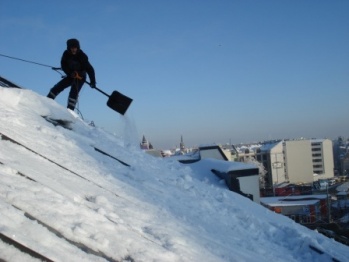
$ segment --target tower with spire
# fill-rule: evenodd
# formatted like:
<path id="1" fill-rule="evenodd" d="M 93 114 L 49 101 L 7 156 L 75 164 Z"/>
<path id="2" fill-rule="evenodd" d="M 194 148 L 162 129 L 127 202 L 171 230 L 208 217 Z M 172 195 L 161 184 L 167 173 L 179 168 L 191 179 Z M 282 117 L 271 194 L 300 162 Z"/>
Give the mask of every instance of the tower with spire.
<path id="1" fill-rule="evenodd" d="M 180 151 L 184 152 L 185 150 L 185 146 L 183 140 L 183 136 L 181 135 L 180 149 Z"/>
<path id="2" fill-rule="evenodd" d="M 153 149 L 153 148 L 152 144 L 148 142 L 144 135 L 143 136 L 142 141 L 140 145 L 140 148 L 144 150 L 146 150 Z"/>

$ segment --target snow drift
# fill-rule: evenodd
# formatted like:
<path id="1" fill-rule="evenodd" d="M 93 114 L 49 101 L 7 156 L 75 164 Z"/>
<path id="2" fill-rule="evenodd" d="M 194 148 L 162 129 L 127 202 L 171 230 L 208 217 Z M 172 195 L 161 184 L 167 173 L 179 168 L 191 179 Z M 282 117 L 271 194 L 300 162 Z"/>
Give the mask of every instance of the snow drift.
<path id="1" fill-rule="evenodd" d="M 193 170 L 173 159 L 154 158 L 140 150 L 137 142 L 128 134 L 135 134 L 134 125 L 128 115 L 117 119 L 124 132 L 111 134 L 100 128 L 91 126 L 66 108 L 29 90 L 5 88 L 0 88 L 0 132 L 2 136 L 0 143 L 0 232 L 36 252 L 54 261 L 238 261 L 315 261 L 348 260 L 349 248 L 297 224 L 285 217 L 275 214 L 244 197 L 227 190 L 225 184 L 212 174 L 201 174 L 199 169 Z M 0 258 L 6 261 L 38 261 L 33 256 L 1 240 L 0 245 Z M 70 121 L 71 130 L 47 122 L 42 115 Z M 124 166 L 113 158 L 121 160 L 131 166 Z M 110 156 L 97 152 L 95 148 L 107 152 Z"/>

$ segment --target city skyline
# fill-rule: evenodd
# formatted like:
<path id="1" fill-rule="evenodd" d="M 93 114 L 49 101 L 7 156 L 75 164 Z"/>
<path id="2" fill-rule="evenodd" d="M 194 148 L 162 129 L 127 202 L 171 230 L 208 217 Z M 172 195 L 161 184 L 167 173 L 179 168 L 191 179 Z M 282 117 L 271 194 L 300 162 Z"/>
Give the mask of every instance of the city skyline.
<path id="1" fill-rule="evenodd" d="M 96 125 L 121 137 L 128 143 L 139 144 L 143 135 L 157 148 L 170 148 L 179 144 L 181 134 L 186 144 L 191 146 L 210 143 L 240 143 L 284 138 L 311 137 L 332 139 L 349 134 L 348 112 L 349 56 L 349 1 L 277 1 L 273 0 L 263 1 L 158 1 L 105 1 L 98 3 L 91 0 L 69 3 L 69 8 L 64 3 L 51 3 L 41 0 L 29 3 L 15 0 L 10 2 L 1 1 L 0 34 L 4 36 L 0 53 L 52 66 L 59 66 L 61 56 L 66 46 L 66 40 L 73 37 L 79 39 L 82 49 L 88 56 L 96 72 L 97 86 L 110 95 L 115 89 L 134 99 L 125 117 L 121 116 L 106 106 L 107 97 L 85 85 L 81 91 L 78 108 L 85 121 L 93 121 Z M 53 85 L 60 79 L 60 75 L 51 69 L 0 57 L 0 75 L 22 86 L 45 96 Z M 55 100 L 66 107 L 67 94 L 67 90 Z"/>
<path id="2" fill-rule="evenodd" d="M 143 136 L 139 143 L 140 145 L 147 144 L 149 148 L 141 148 L 144 149 L 167 150 L 179 149 L 184 146 L 184 148 L 188 149 L 192 149 L 197 148 L 200 146 L 216 145 L 223 146 L 227 146 L 231 145 L 236 147 L 237 150 L 240 145 L 243 149 L 247 146 L 252 146 L 248 149 L 250 149 L 261 146 L 264 144 L 275 144 L 281 141 L 288 141 L 311 140 L 331 140 L 332 142 L 337 141 L 340 137 L 344 139 L 344 136 L 338 136 L 332 139 L 326 137 L 322 138 L 314 137 L 294 137 L 282 138 L 278 138 L 267 140 L 254 140 L 236 143 L 232 143 L 232 141 L 222 142 L 218 143 L 216 142 L 208 143 L 194 144 L 196 145 L 187 144 L 183 135 L 180 135 L 178 141 L 174 146 L 166 148 L 160 148 L 153 144 L 153 142 L 144 135 Z M 347 139 L 349 140 L 349 136 Z"/>

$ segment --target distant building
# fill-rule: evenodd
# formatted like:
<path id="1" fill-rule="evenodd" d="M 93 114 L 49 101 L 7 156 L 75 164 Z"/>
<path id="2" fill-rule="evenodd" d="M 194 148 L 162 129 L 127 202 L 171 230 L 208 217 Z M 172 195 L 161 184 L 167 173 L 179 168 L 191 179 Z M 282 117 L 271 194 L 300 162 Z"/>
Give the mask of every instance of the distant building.
<path id="1" fill-rule="evenodd" d="M 285 172 L 287 179 L 288 177 L 288 182 L 293 183 L 313 183 L 313 176 L 314 172 L 313 170 L 312 155 L 311 140 L 295 140 L 293 141 L 283 141 L 283 149 L 285 160 Z"/>
<path id="2" fill-rule="evenodd" d="M 349 153 L 346 153 L 342 159 L 341 160 L 341 166 L 342 170 L 341 171 L 343 175 L 348 175 L 349 173 Z"/>
<path id="3" fill-rule="evenodd" d="M 142 140 L 142 141 L 140 145 L 140 148 L 144 150 L 148 150 L 153 149 L 153 148 L 152 144 L 148 142 L 149 141 L 145 138 L 144 134 Z"/>
<path id="4" fill-rule="evenodd" d="M 188 153 L 192 151 L 194 149 L 188 148 L 187 149 L 184 143 L 183 136 L 181 135 L 180 143 L 179 148 L 177 148 L 175 149 L 173 154 L 176 155 L 183 155 Z"/>
<path id="5" fill-rule="evenodd" d="M 272 187 L 276 184 L 280 184 L 284 182 L 288 181 L 288 177 L 286 175 L 285 164 L 285 160 L 282 141 L 277 142 L 267 143 L 261 146 L 257 151 L 256 156 L 257 161 L 263 164 L 267 172 L 265 178 L 265 183 L 267 187 Z"/>
<path id="6" fill-rule="evenodd" d="M 180 147 L 180 151 L 184 152 L 185 150 L 185 146 L 183 140 L 183 136 L 181 136 Z"/>
<path id="7" fill-rule="evenodd" d="M 314 181 L 317 181 L 319 179 L 328 179 L 333 177 L 334 175 L 334 167 L 333 146 L 332 141 L 328 139 L 312 139 L 311 142 L 312 157 L 314 177 Z"/>
<path id="8" fill-rule="evenodd" d="M 328 204 L 329 200 L 326 195 L 313 195 L 311 196 L 299 196 L 277 197 L 265 197 L 261 198 L 261 204 L 264 206 L 277 213 L 287 216 L 296 222 L 302 224 L 314 224 L 319 222 L 323 224 L 323 221 L 329 221 Z"/>
<path id="9" fill-rule="evenodd" d="M 250 145 L 246 146 L 246 145 L 234 147 L 231 151 L 233 157 L 236 152 L 237 154 L 236 158 L 235 156 L 236 161 L 243 162 L 248 162 L 251 158 L 255 158 L 256 154 L 256 153 L 261 146 L 262 145 L 257 145 L 253 144 L 255 145 Z M 234 159 L 234 157 L 231 158 Z"/>
<path id="10" fill-rule="evenodd" d="M 172 150 L 161 150 L 161 156 L 164 157 L 169 157 L 173 155 L 174 154 L 170 151 Z"/>
<path id="11" fill-rule="evenodd" d="M 274 189 L 274 195 L 277 196 L 286 196 L 305 195 L 312 195 L 313 193 L 313 186 L 311 185 L 297 184 L 299 185 L 288 183 L 284 183 L 277 185 Z"/>
<path id="12" fill-rule="evenodd" d="M 267 143 L 261 146 L 256 152 L 256 159 L 263 164 L 267 171 L 266 178 L 266 186 L 275 188 L 278 185 L 285 182 L 292 183 L 312 183 L 320 179 L 327 179 L 334 176 L 334 165 L 332 145 L 332 141 L 327 139 L 314 139 L 310 140 L 298 140 L 280 141 L 271 143 Z"/>
<path id="13" fill-rule="evenodd" d="M 348 140 L 347 140 L 340 136 L 338 139 L 334 140 L 333 143 L 334 164 L 335 171 L 335 175 L 347 175 L 347 171 L 349 171 L 349 163 L 348 165 L 349 159 L 348 151 L 349 145 Z"/>

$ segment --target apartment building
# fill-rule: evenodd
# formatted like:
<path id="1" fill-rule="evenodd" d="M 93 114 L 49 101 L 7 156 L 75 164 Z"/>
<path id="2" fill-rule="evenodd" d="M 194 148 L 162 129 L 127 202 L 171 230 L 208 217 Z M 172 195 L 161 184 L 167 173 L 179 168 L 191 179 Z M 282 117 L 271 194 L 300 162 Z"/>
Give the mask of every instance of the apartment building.
<path id="1" fill-rule="evenodd" d="M 289 180 L 286 174 L 285 167 L 285 158 L 283 150 L 283 145 L 282 141 L 278 141 L 280 142 L 275 142 L 263 144 L 260 148 L 256 150 L 256 160 L 262 163 L 267 173 L 265 178 L 265 182 L 267 187 L 273 187 L 274 184 L 280 184 Z"/>
<path id="2" fill-rule="evenodd" d="M 293 183 L 313 183 L 313 166 L 311 146 L 311 140 L 294 140 L 292 141 L 287 141 L 283 142 L 283 148 L 285 156 L 286 161 L 285 170 L 286 174 L 288 174 L 288 182 Z"/>
<path id="3" fill-rule="evenodd" d="M 310 140 L 297 140 L 279 141 L 262 145 L 256 152 L 256 159 L 263 164 L 267 171 L 266 178 L 266 187 L 274 187 L 279 184 L 286 182 L 293 183 L 311 183 L 320 179 L 326 179 L 334 176 L 334 163 L 333 156 L 332 141 L 327 139 L 314 139 Z"/>
<path id="4" fill-rule="evenodd" d="M 328 139 L 313 139 L 315 140 L 311 140 L 312 152 L 313 167 L 314 175 L 314 181 L 316 181 L 320 179 L 325 179 L 332 178 L 334 175 L 334 167 L 333 146 L 332 141 Z"/>

